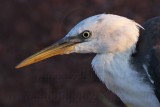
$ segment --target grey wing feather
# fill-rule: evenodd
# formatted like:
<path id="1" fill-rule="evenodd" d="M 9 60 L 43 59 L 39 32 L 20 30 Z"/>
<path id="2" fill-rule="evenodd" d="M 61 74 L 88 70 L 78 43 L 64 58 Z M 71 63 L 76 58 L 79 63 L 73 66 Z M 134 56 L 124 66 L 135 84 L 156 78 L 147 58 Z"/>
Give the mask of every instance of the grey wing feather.
<path id="1" fill-rule="evenodd" d="M 147 65 L 148 72 L 151 78 L 154 82 L 153 84 L 155 92 L 156 95 L 160 103 L 160 17 L 156 17 L 146 21 L 143 25 L 143 26 L 145 30 L 141 30 L 140 35 L 138 43 L 137 41 L 136 54 L 133 56 L 136 56 L 136 58 L 139 64 L 142 65 L 144 64 Z"/>

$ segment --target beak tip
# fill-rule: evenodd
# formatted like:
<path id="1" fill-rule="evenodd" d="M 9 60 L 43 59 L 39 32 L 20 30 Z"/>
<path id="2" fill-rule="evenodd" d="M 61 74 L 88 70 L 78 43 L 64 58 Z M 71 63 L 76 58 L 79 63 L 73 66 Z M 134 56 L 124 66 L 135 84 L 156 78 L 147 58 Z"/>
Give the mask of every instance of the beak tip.
<path id="1" fill-rule="evenodd" d="M 19 64 L 16 66 L 15 65 L 15 69 L 17 69 L 21 68 L 25 66 L 28 66 L 23 63 L 21 63 Z"/>
<path id="2" fill-rule="evenodd" d="M 16 67 L 15 65 L 15 69 L 17 69 L 21 68 L 20 64 L 19 63 Z"/>

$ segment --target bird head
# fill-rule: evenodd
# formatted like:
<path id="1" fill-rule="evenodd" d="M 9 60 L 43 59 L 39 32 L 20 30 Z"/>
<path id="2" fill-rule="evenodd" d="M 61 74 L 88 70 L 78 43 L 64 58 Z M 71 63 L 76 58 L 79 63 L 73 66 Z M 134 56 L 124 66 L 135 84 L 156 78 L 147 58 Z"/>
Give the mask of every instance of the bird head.
<path id="1" fill-rule="evenodd" d="M 124 51 L 134 46 L 138 40 L 139 32 L 138 26 L 141 27 L 137 23 L 131 20 L 124 17 L 110 14 L 100 14 L 88 18 L 84 20 L 79 23 L 74 27 L 71 30 L 66 36 L 57 42 L 50 46 L 31 56 L 23 61 L 18 65 L 17 64 L 16 68 L 20 68 L 37 62 L 42 60 L 56 55 L 74 53 L 95 53 L 99 54 L 116 53 Z"/>

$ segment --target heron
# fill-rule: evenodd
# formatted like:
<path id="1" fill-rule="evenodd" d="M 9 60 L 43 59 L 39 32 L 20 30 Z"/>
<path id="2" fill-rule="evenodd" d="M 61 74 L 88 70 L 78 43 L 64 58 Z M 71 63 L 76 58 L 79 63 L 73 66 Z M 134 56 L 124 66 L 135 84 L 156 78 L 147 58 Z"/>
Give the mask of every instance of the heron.
<path id="1" fill-rule="evenodd" d="M 37 62 L 53 56 L 65 54 L 76 53 L 94 53 L 96 54 L 91 63 L 94 71 L 99 78 L 105 85 L 109 89 L 121 99 L 123 103 L 132 107 L 160 107 L 160 45 L 160 17 L 153 18 L 147 21 L 143 25 L 143 27 L 139 24 L 132 20 L 122 16 L 111 14 L 98 14 L 85 19 L 80 22 L 74 27 L 70 30 L 68 34 L 57 42 L 52 45 L 29 57 L 24 60 L 15 67 L 20 68 Z"/>

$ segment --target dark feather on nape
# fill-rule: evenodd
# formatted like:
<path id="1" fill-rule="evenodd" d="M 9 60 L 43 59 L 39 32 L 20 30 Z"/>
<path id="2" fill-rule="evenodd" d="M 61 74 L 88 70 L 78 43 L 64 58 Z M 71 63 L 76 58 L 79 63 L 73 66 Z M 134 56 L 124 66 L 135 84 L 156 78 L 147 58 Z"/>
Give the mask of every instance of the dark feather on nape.
<path id="1" fill-rule="evenodd" d="M 142 69 L 143 64 L 147 65 L 148 69 L 148 72 L 151 77 L 152 80 L 154 81 L 153 86 L 155 90 L 155 93 L 160 103 L 160 17 L 156 17 L 146 21 L 143 25 L 143 26 L 145 30 L 140 30 L 140 34 L 139 39 L 136 46 L 136 51 L 132 56 L 138 64 L 137 66 L 141 66 Z"/>

